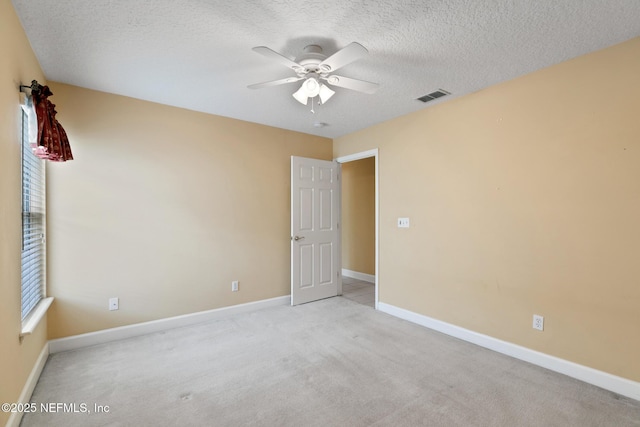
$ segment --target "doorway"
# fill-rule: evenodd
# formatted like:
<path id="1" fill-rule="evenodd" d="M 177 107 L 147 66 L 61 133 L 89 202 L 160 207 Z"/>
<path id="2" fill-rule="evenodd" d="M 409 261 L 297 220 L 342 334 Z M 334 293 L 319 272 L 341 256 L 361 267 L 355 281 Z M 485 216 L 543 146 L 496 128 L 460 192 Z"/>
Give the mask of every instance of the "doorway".
<path id="1" fill-rule="evenodd" d="M 378 149 L 376 149 L 337 158 L 336 161 L 341 164 L 341 191 L 342 195 L 340 229 L 341 234 L 342 296 L 359 303 L 371 306 L 377 309 L 379 297 L 379 286 L 378 261 L 379 247 L 378 230 L 379 226 L 378 193 Z"/>

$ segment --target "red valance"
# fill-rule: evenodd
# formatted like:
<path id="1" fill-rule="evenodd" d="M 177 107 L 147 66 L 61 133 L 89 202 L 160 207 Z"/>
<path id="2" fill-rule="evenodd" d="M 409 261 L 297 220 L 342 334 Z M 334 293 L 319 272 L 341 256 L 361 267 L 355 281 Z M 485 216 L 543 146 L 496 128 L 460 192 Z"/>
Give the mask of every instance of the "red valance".
<path id="1" fill-rule="evenodd" d="M 38 126 L 37 141 L 34 148 L 34 153 L 37 157 L 51 161 L 62 162 L 73 159 L 69 142 L 67 135 L 63 128 L 57 120 L 55 106 L 48 98 L 53 95 L 48 86 L 42 86 L 38 85 L 37 89 L 32 90 L 33 102 L 36 111 Z"/>

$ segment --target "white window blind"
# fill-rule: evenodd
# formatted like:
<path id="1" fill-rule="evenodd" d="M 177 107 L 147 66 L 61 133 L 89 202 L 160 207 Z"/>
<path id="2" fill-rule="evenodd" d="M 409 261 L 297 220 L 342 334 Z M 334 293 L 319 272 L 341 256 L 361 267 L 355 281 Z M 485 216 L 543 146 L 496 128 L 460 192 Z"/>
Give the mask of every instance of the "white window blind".
<path id="1" fill-rule="evenodd" d="M 22 247 L 21 315 L 23 320 L 44 296 L 45 288 L 45 233 L 46 221 L 45 178 L 45 168 L 44 161 L 35 156 L 30 145 L 29 130 L 29 116 L 23 109 L 22 114 Z"/>

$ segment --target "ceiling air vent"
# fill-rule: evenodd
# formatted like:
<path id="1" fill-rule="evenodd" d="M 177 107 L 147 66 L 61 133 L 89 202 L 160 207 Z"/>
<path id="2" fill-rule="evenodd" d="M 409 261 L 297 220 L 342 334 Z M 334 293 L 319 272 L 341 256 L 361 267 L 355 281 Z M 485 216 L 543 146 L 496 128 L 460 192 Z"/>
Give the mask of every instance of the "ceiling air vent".
<path id="1" fill-rule="evenodd" d="M 416 99 L 423 102 L 425 102 L 423 103 L 429 102 L 441 97 L 448 95 L 450 95 L 450 93 L 441 89 L 440 89 L 431 93 L 418 98 Z"/>

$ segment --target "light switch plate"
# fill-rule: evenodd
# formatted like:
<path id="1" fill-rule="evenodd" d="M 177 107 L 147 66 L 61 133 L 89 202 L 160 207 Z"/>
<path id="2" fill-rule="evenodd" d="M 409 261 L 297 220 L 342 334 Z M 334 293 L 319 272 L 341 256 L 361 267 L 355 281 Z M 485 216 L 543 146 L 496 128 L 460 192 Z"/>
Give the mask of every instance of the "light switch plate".
<path id="1" fill-rule="evenodd" d="M 410 226 L 410 221 L 408 217 L 403 217 L 405 218 L 398 218 L 398 228 L 409 228 Z"/>

